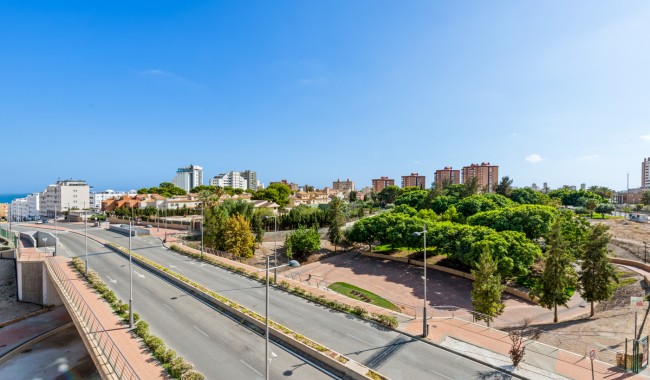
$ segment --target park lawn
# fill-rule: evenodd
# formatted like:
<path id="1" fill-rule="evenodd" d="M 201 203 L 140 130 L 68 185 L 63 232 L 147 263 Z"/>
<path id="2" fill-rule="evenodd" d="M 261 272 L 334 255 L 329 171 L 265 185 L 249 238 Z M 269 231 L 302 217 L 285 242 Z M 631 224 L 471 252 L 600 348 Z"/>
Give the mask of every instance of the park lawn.
<path id="1" fill-rule="evenodd" d="M 328 286 L 328 288 L 339 293 L 349 297 L 355 299 L 398 312 L 402 311 L 398 307 L 389 301 L 371 292 L 366 290 L 344 282 L 337 282 Z M 358 294 L 353 294 L 353 291 L 357 293 Z M 362 295 L 357 295 L 360 293 Z"/>
<path id="2" fill-rule="evenodd" d="M 589 218 L 591 219 L 598 220 L 598 219 L 602 220 L 602 219 L 623 219 L 623 217 L 621 216 L 617 216 L 605 214 L 603 218 L 601 214 L 595 213 L 594 212 L 593 217 Z"/>

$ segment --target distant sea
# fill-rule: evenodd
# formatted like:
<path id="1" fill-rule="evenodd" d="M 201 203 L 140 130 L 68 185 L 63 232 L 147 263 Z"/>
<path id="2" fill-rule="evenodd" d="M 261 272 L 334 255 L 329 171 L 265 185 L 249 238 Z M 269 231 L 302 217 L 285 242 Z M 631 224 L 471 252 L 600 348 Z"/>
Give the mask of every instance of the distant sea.
<path id="1" fill-rule="evenodd" d="M 19 198 L 23 198 L 30 194 L 28 193 L 21 194 L 23 193 L 19 194 L 0 194 L 0 203 L 9 203 L 13 200 Z"/>

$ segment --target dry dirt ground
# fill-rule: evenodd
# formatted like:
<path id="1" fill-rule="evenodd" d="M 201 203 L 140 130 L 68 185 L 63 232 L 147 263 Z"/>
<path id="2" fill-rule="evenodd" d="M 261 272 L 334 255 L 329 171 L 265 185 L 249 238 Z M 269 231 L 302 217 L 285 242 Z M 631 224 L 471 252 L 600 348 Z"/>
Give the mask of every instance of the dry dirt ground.
<path id="1" fill-rule="evenodd" d="M 612 300 L 598 304 L 595 308 L 595 316 L 591 318 L 580 318 L 555 324 L 546 325 L 542 328 L 548 332 L 541 336 L 540 341 L 558 347 L 586 355 L 591 348 L 596 350 L 598 359 L 614 364 L 616 352 L 625 351 L 625 339 L 633 339 L 635 328 L 635 314 L 630 311 L 630 296 L 644 296 L 649 293 L 649 288 L 642 276 L 630 268 L 616 265 L 621 285 L 617 290 Z M 645 224 L 627 221 L 623 219 L 593 219 L 592 224 L 602 223 L 609 226 L 612 239 L 610 246 L 613 256 L 623 258 L 643 261 L 644 253 L 643 241 L 650 242 L 650 224 Z M 640 336 L 648 335 L 650 331 L 648 311 L 638 313 L 638 328 Z M 585 312 L 589 311 L 590 306 L 586 305 Z M 632 350 L 630 345 L 627 350 Z"/>
<path id="2" fill-rule="evenodd" d="M 34 311 L 41 309 L 41 306 L 17 301 L 16 296 L 16 281 L 14 264 L 13 260 L 4 259 L 0 259 L 0 323 L 12 320 L 19 317 Z"/>

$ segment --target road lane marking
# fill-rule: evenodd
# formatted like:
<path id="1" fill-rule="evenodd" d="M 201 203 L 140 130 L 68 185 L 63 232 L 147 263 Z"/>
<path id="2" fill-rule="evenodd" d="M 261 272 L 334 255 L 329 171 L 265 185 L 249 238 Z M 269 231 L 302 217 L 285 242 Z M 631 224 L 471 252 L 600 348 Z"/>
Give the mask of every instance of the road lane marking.
<path id="1" fill-rule="evenodd" d="M 260 376 L 264 376 L 261 373 L 256 370 L 250 365 L 244 361 L 240 359 L 240 363 L 241 362 L 250 369 L 258 375 Z"/>
<path id="2" fill-rule="evenodd" d="M 440 376 L 444 377 L 446 379 L 450 380 L 454 380 L 454 379 L 449 377 L 445 375 L 440 373 L 433 370 L 428 370 L 431 372 Z"/>
<path id="3" fill-rule="evenodd" d="M 174 312 L 174 309 L 173 309 L 169 306 L 167 304 L 163 303 L 163 305 L 171 311 Z"/>
<path id="4" fill-rule="evenodd" d="M 138 276 L 142 278 L 145 278 L 145 276 L 134 270 L 132 271 Z"/>
<path id="5" fill-rule="evenodd" d="M 344 333 L 344 335 L 348 336 L 354 339 L 367 344 L 370 345 L 372 345 L 373 344 L 369 342 L 360 338 L 354 336 L 350 334 Z"/>
<path id="6" fill-rule="evenodd" d="M 184 271 L 178 268 L 178 267 L 173 265 L 169 265 L 170 268 L 172 268 L 177 271 L 183 272 Z"/>
<path id="7" fill-rule="evenodd" d="M 207 337 L 209 337 L 208 334 L 207 334 L 198 328 L 197 326 L 193 325 L 194 328 L 202 334 Z"/>
<path id="8" fill-rule="evenodd" d="M 108 278 L 109 282 L 116 284 L 117 284 L 117 280 L 112 279 L 112 278 L 107 275 L 105 276 Z"/>

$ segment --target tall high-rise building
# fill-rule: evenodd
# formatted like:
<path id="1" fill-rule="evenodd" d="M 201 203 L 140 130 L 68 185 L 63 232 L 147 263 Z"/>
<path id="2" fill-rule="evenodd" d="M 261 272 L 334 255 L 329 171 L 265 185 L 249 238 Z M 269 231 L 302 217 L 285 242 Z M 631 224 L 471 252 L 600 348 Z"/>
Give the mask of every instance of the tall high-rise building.
<path id="1" fill-rule="evenodd" d="M 642 178 L 641 183 L 641 187 L 646 188 L 650 188 L 650 157 L 648 158 L 644 158 L 643 162 L 642 163 L 642 168 L 641 172 Z"/>
<path id="2" fill-rule="evenodd" d="M 256 191 L 257 190 L 259 185 L 259 181 L 257 180 L 256 171 L 246 170 L 242 172 L 241 171 L 241 176 L 246 180 L 247 184 L 247 189 L 252 191 Z"/>
<path id="3" fill-rule="evenodd" d="M 453 170 L 452 167 L 444 167 L 444 169 L 436 170 L 434 179 L 436 188 L 441 188 L 444 186 L 451 184 L 460 184 L 460 170 Z"/>
<path id="4" fill-rule="evenodd" d="M 355 190 L 355 186 L 354 182 L 347 179 L 346 181 L 342 181 L 338 178 L 337 181 L 333 181 L 333 190 L 347 192 L 353 191 Z"/>
<path id="5" fill-rule="evenodd" d="M 177 169 L 176 175 L 172 181 L 174 185 L 183 189 L 188 193 L 192 188 L 203 185 L 203 168 L 199 166 L 195 165 L 191 165 Z"/>
<path id="6" fill-rule="evenodd" d="M 462 168 L 462 182 L 465 183 L 471 178 L 477 178 L 478 186 L 480 191 L 494 192 L 494 187 L 498 182 L 499 179 L 498 174 L 498 166 L 492 165 L 488 162 L 484 162 L 479 165 L 477 164 L 472 164 Z"/>
<path id="7" fill-rule="evenodd" d="M 374 192 L 378 193 L 380 192 L 386 187 L 395 185 L 395 180 L 391 179 L 386 176 L 383 176 L 377 179 L 372 179 L 372 188 Z"/>
<path id="8" fill-rule="evenodd" d="M 416 172 L 406 176 L 402 176 L 402 188 L 411 187 L 419 187 L 419 188 L 424 190 L 426 187 L 426 180 L 425 176 L 421 176 Z"/>
<path id="9" fill-rule="evenodd" d="M 90 187 L 82 180 L 57 180 L 56 184 L 50 185 L 42 192 L 39 195 L 40 214 L 43 216 L 52 217 L 60 215 L 63 211 L 74 210 L 72 209 L 81 210 L 91 207 L 90 198 Z"/>

